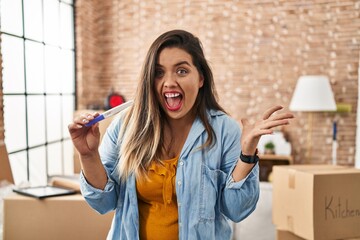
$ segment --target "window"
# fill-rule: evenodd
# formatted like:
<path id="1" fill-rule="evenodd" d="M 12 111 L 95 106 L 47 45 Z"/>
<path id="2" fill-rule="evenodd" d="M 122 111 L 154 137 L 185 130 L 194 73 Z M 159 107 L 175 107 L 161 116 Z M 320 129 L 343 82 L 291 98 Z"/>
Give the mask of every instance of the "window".
<path id="1" fill-rule="evenodd" d="M 1 4 L 1 43 L 2 61 L 5 139 L 15 183 L 29 182 L 33 185 L 46 185 L 49 176 L 60 174 L 73 174 L 73 149 L 66 125 L 71 122 L 75 106 L 75 66 L 73 0 L 0 0 Z"/>

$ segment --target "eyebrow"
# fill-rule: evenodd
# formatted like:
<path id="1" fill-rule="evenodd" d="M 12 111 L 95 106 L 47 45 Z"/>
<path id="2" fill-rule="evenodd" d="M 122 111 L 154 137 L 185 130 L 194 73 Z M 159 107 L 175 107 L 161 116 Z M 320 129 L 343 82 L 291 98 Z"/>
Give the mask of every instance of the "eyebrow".
<path id="1" fill-rule="evenodd" d="M 185 61 L 182 61 L 174 65 L 177 66 L 184 64 L 190 66 L 191 66 L 189 62 Z"/>
<path id="2" fill-rule="evenodd" d="M 187 61 L 181 61 L 177 63 L 174 65 L 176 67 L 184 64 L 190 66 L 192 65 Z M 156 64 L 157 67 L 161 67 L 163 66 L 157 63 Z"/>

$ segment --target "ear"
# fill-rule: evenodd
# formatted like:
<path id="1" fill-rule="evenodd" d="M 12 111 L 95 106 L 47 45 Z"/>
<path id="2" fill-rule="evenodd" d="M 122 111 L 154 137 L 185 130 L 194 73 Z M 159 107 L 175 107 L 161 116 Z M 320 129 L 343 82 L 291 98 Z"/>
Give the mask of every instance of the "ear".
<path id="1" fill-rule="evenodd" d="M 203 87 L 204 82 L 204 78 L 202 74 L 200 74 L 199 79 L 199 89 Z"/>

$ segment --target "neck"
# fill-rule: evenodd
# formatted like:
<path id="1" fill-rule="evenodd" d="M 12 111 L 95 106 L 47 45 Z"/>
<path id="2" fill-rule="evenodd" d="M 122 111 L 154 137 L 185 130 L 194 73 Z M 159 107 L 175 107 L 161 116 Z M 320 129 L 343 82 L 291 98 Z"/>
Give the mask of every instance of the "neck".
<path id="1" fill-rule="evenodd" d="M 195 116 L 191 117 L 187 117 L 186 119 L 168 119 L 168 120 L 164 128 L 164 149 L 163 158 L 168 159 L 175 157 L 179 155 L 180 155 L 181 151 L 189 133 L 192 125 L 195 118 Z"/>

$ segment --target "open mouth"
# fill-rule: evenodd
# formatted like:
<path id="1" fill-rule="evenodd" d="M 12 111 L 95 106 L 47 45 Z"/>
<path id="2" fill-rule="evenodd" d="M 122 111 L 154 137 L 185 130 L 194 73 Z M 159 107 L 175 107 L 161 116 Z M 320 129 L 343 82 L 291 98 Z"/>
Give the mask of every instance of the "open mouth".
<path id="1" fill-rule="evenodd" d="M 183 98 L 181 94 L 177 92 L 175 93 L 166 93 L 164 94 L 165 98 L 166 106 L 170 111 L 176 111 L 180 109 L 182 105 L 182 98 Z"/>

